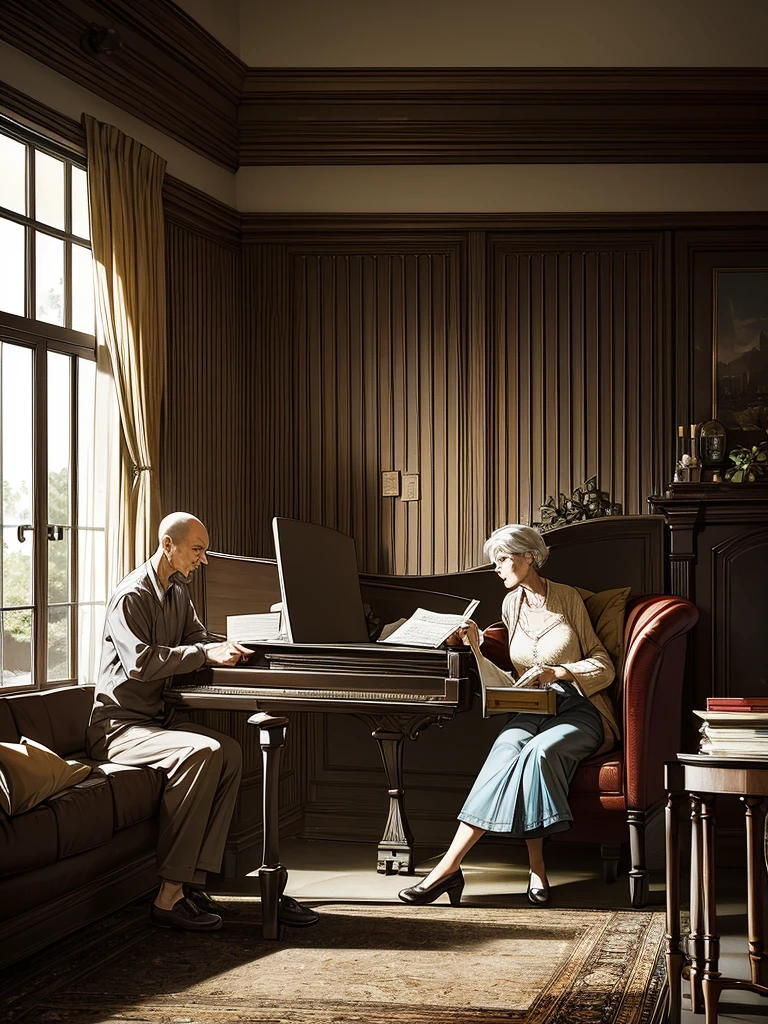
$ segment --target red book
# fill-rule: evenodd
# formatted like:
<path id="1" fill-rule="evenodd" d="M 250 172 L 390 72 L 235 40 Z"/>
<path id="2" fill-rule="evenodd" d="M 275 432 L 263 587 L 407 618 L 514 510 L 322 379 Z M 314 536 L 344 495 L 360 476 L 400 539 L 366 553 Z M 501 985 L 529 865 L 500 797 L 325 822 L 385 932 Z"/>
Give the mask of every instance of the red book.
<path id="1" fill-rule="evenodd" d="M 707 699 L 707 711 L 763 711 L 768 710 L 768 697 L 731 697 L 723 698 L 711 697 Z"/>

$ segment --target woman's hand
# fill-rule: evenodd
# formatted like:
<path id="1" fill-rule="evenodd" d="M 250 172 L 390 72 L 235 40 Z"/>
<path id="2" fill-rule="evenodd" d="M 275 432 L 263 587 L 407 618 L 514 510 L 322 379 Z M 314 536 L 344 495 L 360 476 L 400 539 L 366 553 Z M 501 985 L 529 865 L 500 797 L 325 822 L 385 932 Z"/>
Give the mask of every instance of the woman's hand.
<path id="1" fill-rule="evenodd" d="M 474 649 L 479 648 L 480 644 L 479 637 L 479 629 L 476 623 L 472 619 L 464 623 L 452 634 L 447 638 L 446 643 L 451 646 L 460 646 L 458 645 L 470 646 Z"/>
<path id="2" fill-rule="evenodd" d="M 570 680 L 573 678 L 570 672 L 562 666 L 540 666 L 537 672 L 530 668 L 525 674 L 525 687 L 535 687 L 540 688 L 557 680 Z"/>

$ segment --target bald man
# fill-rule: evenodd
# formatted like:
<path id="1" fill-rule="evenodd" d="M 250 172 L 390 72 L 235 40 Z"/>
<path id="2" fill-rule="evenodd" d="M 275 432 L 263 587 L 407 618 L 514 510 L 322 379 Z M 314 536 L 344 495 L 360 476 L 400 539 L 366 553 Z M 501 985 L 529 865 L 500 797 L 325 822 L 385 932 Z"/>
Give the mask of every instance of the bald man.
<path id="1" fill-rule="evenodd" d="M 159 529 L 159 547 L 149 560 L 121 580 L 107 607 L 101 660 L 86 740 L 91 757 L 131 766 L 147 765 L 165 774 L 158 847 L 159 891 L 150 910 L 150 921 L 157 926 L 190 931 L 208 931 L 220 928 L 223 920 L 205 889 L 207 873 L 220 871 L 228 829 L 235 805 L 242 771 L 241 749 L 234 738 L 183 720 L 164 703 L 163 690 L 173 675 L 191 672 L 207 664 L 229 667 L 247 659 L 252 652 L 240 644 L 211 636 L 197 616 L 187 589 L 192 575 L 206 560 L 209 536 L 203 522 L 188 513 L 176 512 L 164 518 Z M 287 924 L 312 924 L 318 915 L 285 896 L 281 900 L 281 920 Z"/>

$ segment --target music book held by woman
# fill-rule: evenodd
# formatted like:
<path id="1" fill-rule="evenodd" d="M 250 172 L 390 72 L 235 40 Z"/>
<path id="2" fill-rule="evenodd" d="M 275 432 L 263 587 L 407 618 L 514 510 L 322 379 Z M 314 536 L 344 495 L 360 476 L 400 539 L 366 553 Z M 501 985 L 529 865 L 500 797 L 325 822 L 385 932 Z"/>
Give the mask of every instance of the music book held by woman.
<path id="1" fill-rule="evenodd" d="M 524 712 L 551 715 L 556 711 L 557 691 L 550 686 L 536 687 L 527 685 L 530 680 L 536 678 L 541 670 L 541 666 L 533 666 L 517 679 L 510 673 L 503 670 L 484 657 L 481 648 L 473 648 L 481 684 L 483 717 L 504 713 Z"/>

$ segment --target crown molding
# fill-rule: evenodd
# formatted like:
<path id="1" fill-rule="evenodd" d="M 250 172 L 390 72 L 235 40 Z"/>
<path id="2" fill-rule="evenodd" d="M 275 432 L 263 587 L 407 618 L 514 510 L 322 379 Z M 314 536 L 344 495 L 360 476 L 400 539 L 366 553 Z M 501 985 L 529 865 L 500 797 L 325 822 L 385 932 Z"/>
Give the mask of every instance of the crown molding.
<path id="1" fill-rule="evenodd" d="M 768 228 L 768 212 L 713 213 L 705 211 L 682 213 L 668 212 L 650 213 L 602 212 L 598 213 L 462 214 L 269 214 L 241 213 L 241 236 L 244 244 L 260 243 L 274 238 L 285 239 L 291 236 L 338 236 L 343 233 L 364 238 L 372 233 L 387 232 L 406 236 L 412 233 L 429 234 L 439 232 L 463 233 L 477 231 L 489 234 L 536 232 L 541 244 L 543 240 L 542 232 L 610 232 L 631 231 L 641 233 L 664 231 L 706 233 L 714 245 L 719 230 L 727 240 L 728 232 L 739 231 L 744 247 L 752 234 L 757 248 L 765 247 Z"/>
<path id="2" fill-rule="evenodd" d="M 170 0 L 3 0 L 3 15 L 0 19 L 0 38 L 83 87 L 126 110 L 218 164 L 234 171 L 238 165 L 237 112 L 246 66 Z M 114 30 L 123 44 L 109 54 L 97 54 L 82 44 L 91 25 Z"/>
<path id="3" fill-rule="evenodd" d="M 170 0 L 3 0 L 0 38 L 231 171 L 241 166 L 370 164 L 768 162 L 768 68 L 442 68 L 250 69 Z M 116 32 L 122 44 L 108 54 L 88 47 L 83 41 L 92 26 Z"/>
<path id="4" fill-rule="evenodd" d="M 247 69 L 238 114 L 241 165 L 434 163 L 747 162 L 768 160 L 768 70 L 720 68 L 593 68 L 573 69 Z"/>

